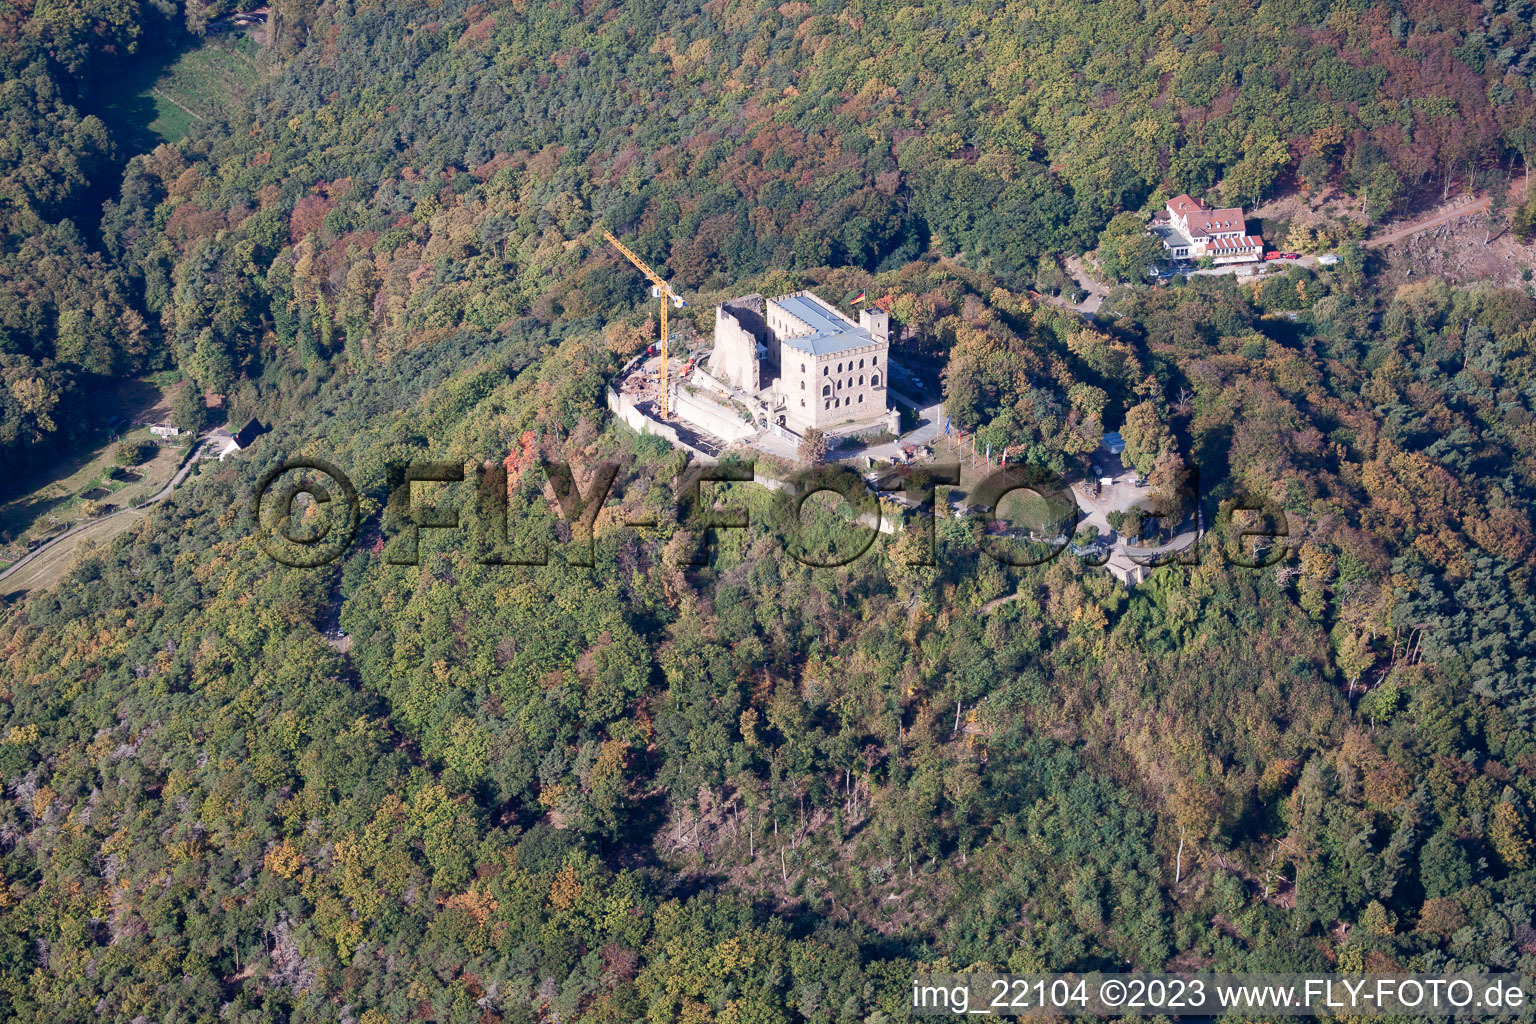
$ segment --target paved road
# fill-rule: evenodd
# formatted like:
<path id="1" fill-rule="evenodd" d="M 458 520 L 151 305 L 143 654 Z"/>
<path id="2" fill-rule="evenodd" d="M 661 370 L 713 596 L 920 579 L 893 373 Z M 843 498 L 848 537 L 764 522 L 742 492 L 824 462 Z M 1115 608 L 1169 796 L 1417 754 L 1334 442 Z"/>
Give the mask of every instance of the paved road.
<path id="1" fill-rule="evenodd" d="M 41 580 L 46 580 L 61 563 L 67 564 L 69 558 L 84 540 L 107 540 L 124 531 L 143 516 L 145 510 L 169 496 L 182 482 L 203 455 L 208 441 L 203 437 L 186 461 L 161 490 L 144 502 L 77 525 L 50 539 L 0 572 L 0 597 L 11 596 L 36 588 Z"/>
<path id="2" fill-rule="evenodd" d="M 1107 514 L 1113 510 L 1125 511 L 1133 507 L 1151 508 L 1151 486 L 1136 486 L 1136 472 L 1132 469 L 1117 469 L 1111 465 L 1098 465 L 1095 469 L 1111 478 L 1111 483 L 1103 488 L 1097 497 L 1090 496 L 1091 480 L 1074 482 L 1070 488 L 1080 510 L 1077 529 L 1092 525 L 1097 528 L 1099 536 L 1116 549 L 1141 557 L 1183 549 L 1196 539 L 1194 529 L 1186 530 L 1164 544 L 1147 547 L 1132 545 L 1108 524 Z"/>
<path id="3" fill-rule="evenodd" d="M 793 462 L 799 460 L 799 449 L 798 444 L 765 430 L 754 437 L 743 442 L 746 446 L 754 448 L 779 458 Z"/>
<path id="4" fill-rule="evenodd" d="M 891 399 L 916 411 L 919 419 L 918 425 L 911 431 L 896 440 L 862 448 L 835 451 L 831 457 L 840 462 L 869 457 L 889 462 L 895 461 L 902 445 L 926 445 L 942 433 L 943 410 L 941 401 L 925 407 L 891 387 L 888 392 Z M 769 431 L 763 431 L 745 443 L 749 446 L 790 461 L 799 461 L 798 445 Z"/>
<path id="5" fill-rule="evenodd" d="M 838 459 L 843 460 L 868 456 L 879 460 L 894 461 L 900 453 L 901 447 L 905 445 L 926 445 L 942 433 L 943 415 L 942 402 L 937 402 L 923 407 L 894 388 L 889 388 L 888 393 L 892 399 L 918 412 L 919 422 L 915 428 L 895 441 L 887 442 L 844 454 L 838 453 Z"/>
<path id="6" fill-rule="evenodd" d="M 1085 314 L 1091 315 L 1096 313 L 1108 295 L 1108 288 L 1089 274 L 1083 266 L 1080 257 L 1070 257 L 1065 261 L 1066 268 L 1080 287 L 1089 293 L 1082 303 L 1068 307 Z"/>
<path id="7" fill-rule="evenodd" d="M 1077 256 L 1066 260 L 1066 267 L 1080 287 L 1088 293 L 1083 302 L 1078 304 L 1072 304 L 1062 295 L 1049 295 L 1029 290 L 1032 297 L 1062 309 L 1077 313 L 1091 322 L 1108 294 L 1108 288 L 1091 276 L 1082 265 Z"/>

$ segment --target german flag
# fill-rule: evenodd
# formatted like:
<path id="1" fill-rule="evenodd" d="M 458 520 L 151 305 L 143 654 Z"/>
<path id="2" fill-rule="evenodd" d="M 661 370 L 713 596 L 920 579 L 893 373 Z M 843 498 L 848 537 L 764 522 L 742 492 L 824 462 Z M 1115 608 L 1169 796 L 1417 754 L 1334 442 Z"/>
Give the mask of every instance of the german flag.
<path id="1" fill-rule="evenodd" d="M 866 296 L 865 292 L 861 291 L 851 302 L 851 305 L 855 305 L 865 300 Z"/>

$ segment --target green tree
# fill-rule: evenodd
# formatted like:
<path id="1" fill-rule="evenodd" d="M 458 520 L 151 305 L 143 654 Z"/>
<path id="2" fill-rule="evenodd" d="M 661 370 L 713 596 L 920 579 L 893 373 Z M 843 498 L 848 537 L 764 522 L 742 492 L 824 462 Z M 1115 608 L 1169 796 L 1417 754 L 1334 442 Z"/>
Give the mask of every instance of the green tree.
<path id="1" fill-rule="evenodd" d="M 1371 222 L 1379 222 L 1387 216 L 1404 195 L 1404 186 L 1400 175 L 1391 165 L 1383 163 L 1373 168 L 1359 189 L 1362 202 L 1362 211 Z"/>
<path id="2" fill-rule="evenodd" d="M 207 425 L 207 409 L 201 389 L 195 382 L 188 380 L 181 385 L 172 401 L 171 416 L 172 423 L 182 431 L 198 436 Z"/>
<path id="3" fill-rule="evenodd" d="M 1166 453 L 1173 451 L 1176 443 L 1172 433 L 1163 421 L 1156 405 L 1151 400 L 1142 402 L 1128 410 L 1121 434 L 1125 444 L 1124 461 L 1144 477 L 1150 476 L 1159 459 Z"/>
<path id="4" fill-rule="evenodd" d="M 199 334 L 193 354 L 193 365 L 191 372 L 197 383 L 210 392 L 226 394 L 233 388 L 236 377 L 236 364 L 228 343 L 210 328 L 204 328 Z"/>
<path id="5" fill-rule="evenodd" d="M 145 441 L 125 441 L 118 444 L 115 451 L 115 461 L 118 465 L 128 467 L 136 466 L 146 461 L 154 450 L 155 446 Z"/>
<path id="6" fill-rule="evenodd" d="M 1126 212 L 1114 217 L 1100 235 L 1097 248 L 1099 262 L 1105 273 L 1118 280 L 1141 282 L 1145 280 L 1147 272 L 1161 262 L 1164 252 L 1161 240 L 1147 230 L 1145 218 L 1138 213 Z"/>
<path id="7" fill-rule="evenodd" d="M 1440 898 L 1452 896 L 1470 885 L 1473 877 L 1471 864 L 1460 842 L 1449 829 L 1441 828 L 1432 835 L 1420 852 L 1419 863 L 1419 878 L 1427 897 Z"/>
<path id="8" fill-rule="evenodd" d="M 1527 201 L 1516 210 L 1511 219 L 1511 228 L 1519 241 L 1524 244 L 1530 244 L 1536 237 L 1536 196 Z"/>

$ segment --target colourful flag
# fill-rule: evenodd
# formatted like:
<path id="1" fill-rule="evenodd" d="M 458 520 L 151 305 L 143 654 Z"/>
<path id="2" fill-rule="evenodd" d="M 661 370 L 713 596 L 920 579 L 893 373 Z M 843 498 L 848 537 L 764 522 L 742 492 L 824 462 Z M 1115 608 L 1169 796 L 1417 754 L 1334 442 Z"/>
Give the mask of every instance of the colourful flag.
<path id="1" fill-rule="evenodd" d="M 866 293 L 861 291 L 858 296 L 853 299 L 851 304 L 855 305 L 859 303 L 864 301 L 866 297 Z"/>

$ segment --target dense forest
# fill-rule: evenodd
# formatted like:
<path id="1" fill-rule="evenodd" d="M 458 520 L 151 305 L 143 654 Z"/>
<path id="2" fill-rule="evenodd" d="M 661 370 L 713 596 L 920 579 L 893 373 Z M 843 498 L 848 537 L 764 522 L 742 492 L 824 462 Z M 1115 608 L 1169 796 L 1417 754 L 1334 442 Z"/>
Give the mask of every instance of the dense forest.
<path id="1" fill-rule="evenodd" d="M 633 297 L 633 277 L 598 255 L 599 224 L 635 238 L 635 249 L 689 289 L 719 289 L 772 269 L 895 268 L 925 252 L 962 254 L 967 264 L 1018 283 L 1061 254 L 1091 249 L 1112 218 L 1182 191 L 1248 204 L 1285 188 L 1338 187 L 1378 220 L 1415 192 L 1524 176 L 1536 141 L 1536 36 L 1530 4 L 1295 4 L 1135 5 L 1083 5 L 1043 11 L 1006 3 L 899 7 L 707 4 L 696 10 L 663 5 L 274 4 L 269 28 L 272 69 L 252 102 L 182 144 L 128 158 L 83 106 L 144 39 L 202 25 L 223 9 L 199 3 L 182 12 L 105 0 L 75 8 L 12 6 L 0 55 L 6 71 L 0 355 L 7 381 L 0 443 L 17 456 L 68 426 L 58 402 L 96 377 L 175 364 L 211 392 L 224 393 L 278 365 L 382 357 L 467 322 L 489 330 L 525 314 L 551 320 L 611 309 Z M 120 188 L 100 178 L 127 161 Z M 118 192 L 103 218 L 93 204 Z"/>
<path id="2" fill-rule="evenodd" d="M 273 3 L 262 80 L 249 104 L 149 153 L 125 154 L 89 105 L 117 62 L 233 9 L 98 1 L 0 10 L 5 130 L 0 151 L 0 459 L 20 468 L 69 443 L 72 415 L 105 380 L 171 368 L 234 415 L 258 414 L 275 429 L 237 460 L 207 464 L 134 528 L 85 556 L 60 585 L 0 611 L 0 1019 L 24 1021 L 883 1021 L 902 1018 L 912 975 L 923 970 L 1536 971 L 1536 682 L 1531 503 L 1536 493 L 1536 298 L 1526 289 L 1379 284 L 1373 252 L 1348 244 L 1337 268 L 1117 288 L 1091 323 L 1038 297 L 1064 258 L 1126 236 L 1125 221 L 1184 191 L 1241 204 L 1324 185 L 1359 202 L 1365 226 L 1424 196 L 1521 181 L 1536 144 L 1536 7 L 1523 3 L 940 4 Z M 937 368 L 954 425 L 1026 465 L 1075 474 L 1109 429 L 1168 496 L 1198 467 L 1213 531 L 1199 564 L 1165 566 L 1134 590 L 1069 556 L 1021 568 L 985 556 L 976 521 L 938 516 L 932 566 L 911 530 L 832 570 L 786 556 L 779 499 L 751 485 L 721 488 L 753 525 L 720 532 L 708 565 L 688 564 L 704 539 L 678 498 L 681 456 L 607 417 L 605 383 L 653 335 L 641 279 L 602 246 L 607 227 L 687 290 L 701 335 L 719 297 L 751 291 L 867 292 L 901 327 L 898 357 Z M 392 557 L 386 466 L 414 459 L 507 469 L 509 533 L 550 548 L 546 566 L 490 566 L 474 530 L 425 532 L 417 565 Z M 261 553 L 248 506 L 263 473 L 300 454 L 342 465 L 364 494 L 360 540 L 337 565 L 295 570 Z M 621 467 L 584 558 L 545 490 L 551 460 Z M 1287 534 L 1285 558 L 1251 570 L 1216 555 L 1243 500 L 1275 508 Z M 474 502 L 473 473 L 440 501 Z"/>

